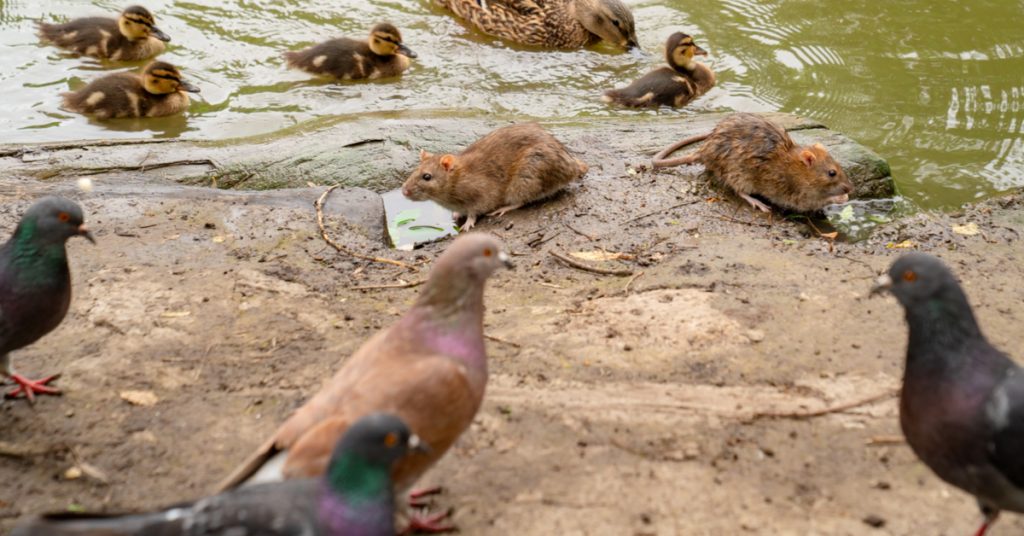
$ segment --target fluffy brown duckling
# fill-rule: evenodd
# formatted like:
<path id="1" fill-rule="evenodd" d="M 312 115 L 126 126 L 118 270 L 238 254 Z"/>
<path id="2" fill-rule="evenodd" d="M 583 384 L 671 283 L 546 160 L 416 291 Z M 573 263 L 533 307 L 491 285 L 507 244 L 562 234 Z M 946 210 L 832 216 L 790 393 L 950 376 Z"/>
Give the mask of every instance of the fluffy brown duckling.
<path id="1" fill-rule="evenodd" d="M 157 117 L 177 114 L 187 109 L 190 102 L 187 92 L 199 93 L 199 89 L 183 79 L 177 68 L 166 62 L 156 61 L 149 64 L 141 75 L 129 72 L 107 75 L 91 82 L 85 87 L 77 91 L 64 93 L 64 108 L 70 111 L 91 115 L 101 119 L 141 117 Z"/>
<path id="2" fill-rule="evenodd" d="M 102 17 L 91 17 L 76 19 L 63 24 L 39 23 L 39 36 L 59 47 L 87 56 L 118 61 L 135 61 L 151 58 L 165 51 L 165 42 L 170 41 L 170 37 L 155 26 L 155 18 L 146 8 L 139 6 L 130 6 L 123 11 L 118 19 Z"/>
<path id="3" fill-rule="evenodd" d="M 396 27 L 388 23 L 379 23 L 372 28 L 369 39 L 363 41 L 349 38 L 332 39 L 300 51 L 289 51 L 284 54 L 288 67 L 305 71 L 317 75 L 333 77 L 340 80 L 377 79 L 398 76 L 410 66 L 410 58 L 416 58 L 417 54 L 403 44 L 401 34 Z"/>
<path id="4" fill-rule="evenodd" d="M 670 36 L 666 45 L 666 58 L 668 65 L 655 69 L 626 87 L 606 91 L 602 99 L 607 102 L 629 107 L 654 107 L 660 106 L 683 107 L 705 93 L 715 85 L 715 74 L 710 68 L 694 59 L 695 56 L 704 56 L 708 53 L 695 43 L 692 37 L 686 34 L 678 32 Z"/>

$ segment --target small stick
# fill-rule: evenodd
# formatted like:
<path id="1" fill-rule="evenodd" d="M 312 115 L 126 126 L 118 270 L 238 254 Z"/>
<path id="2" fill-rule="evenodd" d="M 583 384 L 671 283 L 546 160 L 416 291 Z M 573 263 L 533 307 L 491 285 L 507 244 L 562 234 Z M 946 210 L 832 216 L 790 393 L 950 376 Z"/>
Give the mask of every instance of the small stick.
<path id="1" fill-rule="evenodd" d="M 83 175 L 92 175 L 116 171 L 138 171 L 145 172 L 149 170 L 178 166 L 203 165 L 209 166 L 216 170 L 220 168 L 212 159 L 197 159 L 195 160 L 182 160 L 156 163 L 151 165 L 119 166 L 115 166 L 94 168 L 88 168 L 74 171 L 78 174 Z"/>
<path id="2" fill-rule="evenodd" d="M 567 222 L 563 222 L 563 225 L 572 231 L 586 238 L 591 241 L 597 240 L 594 236 L 581 231 L 568 224 Z"/>
<path id="3" fill-rule="evenodd" d="M 339 252 L 352 257 L 373 262 L 389 264 L 413 270 L 417 269 L 413 266 L 399 261 L 383 258 L 363 255 L 355 252 L 338 244 L 329 237 L 325 228 L 324 223 L 323 205 L 325 200 L 330 193 L 341 185 L 333 185 L 326 190 L 316 201 L 314 205 L 316 210 L 317 223 L 322 237 L 325 242 Z"/>
<path id="4" fill-rule="evenodd" d="M 484 337 L 489 340 L 514 347 L 514 348 L 521 349 L 522 347 L 520 344 L 510 341 L 505 340 L 497 337 L 485 334 Z"/>
<path id="5" fill-rule="evenodd" d="M 594 267 L 572 260 L 572 259 L 553 250 L 549 250 L 548 253 L 557 259 L 561 261 L 570 267 L 587 272 L 603 275 L 611 275 L 623 277 L 626 276 L 630 276 L 635 273 L 631 270 L 619 270 L 605 269 Z"/>
<path id="6" fill-rule="evenodd" d="M 891 391 L 872 396 L 868 398 L 814 411 L 804 412 L 755 412 L 746 422 L 752 422 L 761 418 L 782 419 L 807 419 L 846 411 L 860 406 L 867 405 L 890 398 L 898 394 L 898 391 Z"/>
<path id="7" fill-rule="evenodd" d="M 630 288 L 634 281 L 645 274 L 645 271 L 640 271 L 630 278 L 623 290 L 623 293 L 628 293 Z"/>
<path id="8" fill-rule="evenodd" d="M 661 209 L 635 217 L 624 222 L 618 225 L 624 225 L 655 215 L 686 206 L 692 205 L 703 201 L 702 199 L 698 199 L 682 203 Z"/>
<path id="9" fill-rule="evenodd" d="M 425 278 L 411 282 L 390 284 L 361 286 L 347 287 L 351 290 L 366 290 L 389 289 L 395 289 L 410 288 L 418 286 L 426 282 Z"/>

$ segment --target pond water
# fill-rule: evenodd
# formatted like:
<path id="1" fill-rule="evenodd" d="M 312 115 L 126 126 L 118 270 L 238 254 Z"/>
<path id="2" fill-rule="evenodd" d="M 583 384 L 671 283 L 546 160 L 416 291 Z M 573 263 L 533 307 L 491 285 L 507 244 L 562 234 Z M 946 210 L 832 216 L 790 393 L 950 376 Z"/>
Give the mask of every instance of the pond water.
<path id="1" fill-rule="evenodd" d="M 784 111 L 815 118 L 870 147 L 889 160 L 903 196 L 921 208 L 947 208 L 1024 183 L 1024 1 L 978 0 L 960 2 L 847 0 L 625 0 L 634 10 L 641 44 L 650 54 L 643 59 L 602 45 L 586 51 L 550 52 L 519 49 L 471 30 L 426 0 L 364 1 L 229 0 L 145 1 L 172 42 L 162 58 L 177 65 L 203 92 L 186 117 L 102 124 L 59 110 L 60 93 L 124 66 L 71 57 L 37 42 L 33 21 L 117 13 L 126 2 L 53 0 L 0 0 L 0 91 L 8 101 L 0 110 L 0 142 L 29 142 L 142 136 L 217 139 L 272 133 L 313 118 L 382 111 L 397 117 L 458 108 L 501 118 L 560 120 L 602 116 L 655 116 L 707 110 Z M 280 53 L 337 35 L 363 36 L 374 22 L 387 19 L 400 26 L 407 44 L 420 55 L 401 80 L 364 84 L 328 84 L 284 68 Z M 718 73 L 720 86 L 686 111 L 624 111 L 608 107 L 598 99 L 600 90 L 627 83 L 662 62 L 663 40 L 676 30 L 688 31 L 711 55 L 706 59 Z"/>

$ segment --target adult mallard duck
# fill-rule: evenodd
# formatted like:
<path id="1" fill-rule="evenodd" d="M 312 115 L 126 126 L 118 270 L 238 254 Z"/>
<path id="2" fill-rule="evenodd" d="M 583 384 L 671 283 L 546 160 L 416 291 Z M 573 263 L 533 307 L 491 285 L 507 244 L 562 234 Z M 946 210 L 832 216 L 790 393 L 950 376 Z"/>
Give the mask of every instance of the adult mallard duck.
<path id="1" fill-rule="evenodd" d="M 487 34 L 525 45 L 562 49 L 580 48 L 602 40 L 625 49 L 639 47 L 633 17 L 628 7 L 619 0 L 435 0 L 439 3 Z"/>
<path id="2" fill-rule="evenodd" d="M 177 114 L 187 109 L 190 102 L 187 92 L 199 92 L 198 88 L 182 79 L 179 70 L 169 63 L 157 61 L 148 65 L 141 76 L 131 72 L 111 74 L 95 80 L 80 90 L 63 94 L 65 110 L 91 115 L 101 119 L 140 117 L 157 117 Z"/>
<path id="3" fill-rule="evenodd" d="M 87 56 L 118 61 L 133 61 L 151 58 L 163 52 L 165 48 L 165 43 L 171 39 L 156 26 L 154 17 L 146 8 L 139 6 L 132 6 L 125 9 L 117 19 L 101 17 L 91 17 L 76 19 L 63 24 L 39 23 L 39 34 L 41 38 L 54 44 L 59 47 Z"/>
<path id="4" fill-rule="evenodd" d="M 302 70 L 313 74 L 333 77 L 342 80 L 372 79 L 398 76 L 410 66 L 410 58 L 416 58 L 417 54 L 404 44 L 399 30 L 390 23 L 379 23 L 372 28 L 368 40 L 359 40 L 348 38 L 333 39 L 300 51 L 291 51 L 284 54 L 288 67 Z"/>
<path id="5" fill-rule="evenodd" d="M 698 55 L 707 55 L 706 51 L 694 43 L 693 38 L 686 34 L 677 32 L 670 36 L 666 45 L 666 58 L 668 66 L 657 68 L 626 87 L 607 91 L 603 97 L 603 101 L 630 107 L 655 107 L 663 105 L 675 107 L 683 107 L 715 86 L 715 74 L 710 68 L 694 59 Z"/>

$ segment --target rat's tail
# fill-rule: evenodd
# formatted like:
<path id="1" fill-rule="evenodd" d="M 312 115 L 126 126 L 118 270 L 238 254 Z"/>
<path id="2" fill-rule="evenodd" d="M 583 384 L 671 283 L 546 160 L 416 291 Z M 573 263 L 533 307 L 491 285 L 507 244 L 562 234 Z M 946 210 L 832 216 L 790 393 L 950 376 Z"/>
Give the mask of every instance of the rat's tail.
<path id="1" fill-rule="evenodd" d="M 686 146 L 705 140 L 709 137 L 710 133 L 696 135 L 685 138 L 664 149 L 655 155 L 652 161 L 652 168 L 659 168 L 682 165 L 694 164 L 697 158 L 696 153 L 672 159 L 667 158 L 672 153 Z"/>

